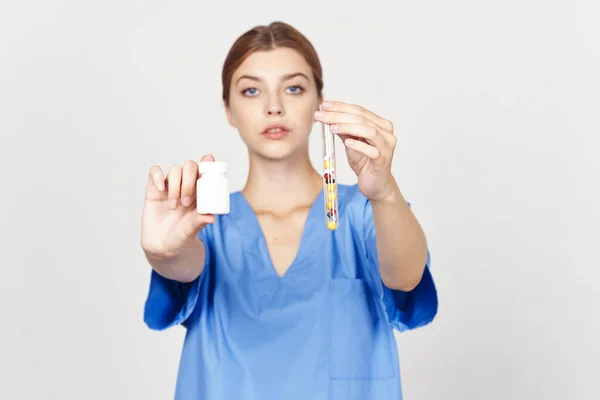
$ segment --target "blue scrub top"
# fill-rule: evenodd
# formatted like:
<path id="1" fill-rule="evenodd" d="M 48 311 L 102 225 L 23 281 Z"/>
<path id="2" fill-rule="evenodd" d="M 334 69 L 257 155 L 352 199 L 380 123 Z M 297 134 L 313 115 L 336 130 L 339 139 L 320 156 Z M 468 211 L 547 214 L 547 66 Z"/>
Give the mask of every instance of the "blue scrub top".
<path id="1" fill-rule="evenodd" d="M 150 329 L 161 330 L 180 324 L 187 328 L 175 391 L 176 400 L 337 400 L 402 399 L 398 354 L 392 328 L 403 331 L 425 325 L 434 319 L 438 305 L 436 290 L 429 268 L 429 255 L 422 280 L 412 292 L 391 290 L 383 285 L 378 268 L 374 224 L 370 202 L 360 192 L 357 185 L 338 185 L 340 222 L 337 231 L 328 230 L 325 223 L 323 192 L 314 203 L 309 212 L 297 256 L 284 276 L 280 278 L 274 269 L 257 217 L 241 192 L 231 193 L 231 214 L 218 216 L 217 220 L 198 233 L 206 248 L 205 268 L 199 278 L 186 284 L 167 279 L 152 271 L 149 290 L 145 305 L 144 320 Z"/>

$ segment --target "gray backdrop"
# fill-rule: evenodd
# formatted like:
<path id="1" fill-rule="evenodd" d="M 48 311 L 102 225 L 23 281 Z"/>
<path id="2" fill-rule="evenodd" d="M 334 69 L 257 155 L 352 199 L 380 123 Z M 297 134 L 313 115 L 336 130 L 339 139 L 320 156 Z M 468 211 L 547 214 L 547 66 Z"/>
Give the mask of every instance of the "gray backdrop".
<path id="1" fill-rule="evenodd" d="M 314 1 L 296 2 L 254 1 L 246 3 L 212 2 L 204 5 L 197 1 L 2 1 L 0 4 L 0 161 L 2 169 L 0 279 L 0 398 L 9 400 L 44 399 L 172 399 L 184 329 L 177 328 L 161 333 L 148 331 L 141 319 L 150 274 L 139 246 L 140 219 L 147 169 L 154 162 L 166 167 L 211 152 L 230 163 L 231 191 L 242 188 L 248 162 L 242 141 L 227 124 L 220 100 L 220 67 L 234 38 L 253 25 L 282 19 L 296 26 L 312 40 L 323 59 L 326 98 L 358 103 L 393 121 L 399 139 L 393 172 L 427 232 L 440 299 L 439 317 L 428 327 L 398 336 L 406 400 L 548 399 L 600 399 L 600 325 L 596 309 L 600 295 L 598 246 L 600 217 L 598 209 L 600 106 L 598 2 L 515 0 L 496 2 L 456 1 L 347 3 Z M 338 172 L 342 183 L 356 182 L 344 160 Z M 321 155 L 317 128 L 310 144 L 313 161 Z"/>

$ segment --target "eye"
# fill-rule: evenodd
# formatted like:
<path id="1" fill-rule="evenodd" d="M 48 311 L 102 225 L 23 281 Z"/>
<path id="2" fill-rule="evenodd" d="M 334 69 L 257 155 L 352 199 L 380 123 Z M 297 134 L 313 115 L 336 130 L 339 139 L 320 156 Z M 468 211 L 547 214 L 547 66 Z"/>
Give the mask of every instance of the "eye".
<path id="1" fill-rule="evenodd" d="M 242 95 L 243 94 L 247 96 L 251 96 L 249 97 L 255 96 L 258 92 L 259 91 L 255 88 L 249 88 L 242 91 Z"/>
<path id="2" fill-rule="evenodd" d="M 304 89 L 300 86 L 296 85 L 294 86 L 292 86 L 288 87 L 288 90 L 293 94 L 300 94 L 303 90 Z"/>

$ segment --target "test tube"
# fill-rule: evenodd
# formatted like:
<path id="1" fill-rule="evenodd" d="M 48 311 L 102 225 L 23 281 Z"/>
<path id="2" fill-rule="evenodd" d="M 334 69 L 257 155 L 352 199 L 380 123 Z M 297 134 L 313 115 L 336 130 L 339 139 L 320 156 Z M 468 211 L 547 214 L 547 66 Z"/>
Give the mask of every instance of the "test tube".
<path id="1" fill-rule="evenodd" d="M 328 124 L 322 123 L 322 137 L 323 161 L 324 202 L 325 206 L 326 222 L 327 228 L 334 231 L 338 226 L 339 221 L 338 208 L 338 195 L 336 179 L 336 169 L 335 146 L 334 136 L 331 132 Z"/>

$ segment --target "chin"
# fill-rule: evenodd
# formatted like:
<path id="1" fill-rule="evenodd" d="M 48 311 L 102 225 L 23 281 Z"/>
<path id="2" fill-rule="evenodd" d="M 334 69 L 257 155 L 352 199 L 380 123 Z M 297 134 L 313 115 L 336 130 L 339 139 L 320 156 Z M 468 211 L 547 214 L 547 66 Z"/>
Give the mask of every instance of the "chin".
<path id="1" fill-rule="evenodd" d="M 278 161 L 287 159 L 295 157 L 302 149 L 300 145 L 289 143 L 282 142 L 262 143 L 255 147 L 254 152 L 257 155 L 262 158 L 273 161 Z"/>

